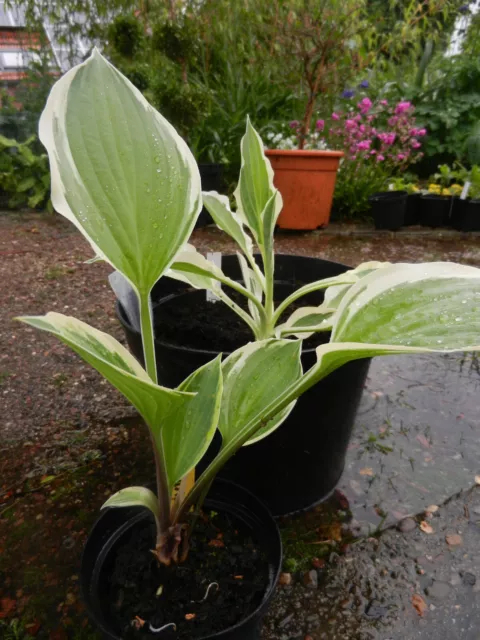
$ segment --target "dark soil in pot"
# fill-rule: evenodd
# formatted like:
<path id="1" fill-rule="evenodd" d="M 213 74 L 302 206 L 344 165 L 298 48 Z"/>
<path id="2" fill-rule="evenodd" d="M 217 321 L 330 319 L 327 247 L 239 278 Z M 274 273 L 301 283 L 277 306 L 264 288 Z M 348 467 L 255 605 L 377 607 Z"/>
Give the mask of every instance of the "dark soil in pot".
<path id="1" fill-rule="evenodd" d="M 82 564 L 82 577 L 85 600 L 91 616 L 108 638 L 139 639 L 160 637 L 149 628 L 157 629 L 172 622 L 177 626 L 162 631 L 161 637 L 170 640 L 197 640 L 211 638 L 234 640 L 257 640 L 260 621 L 276 583 L 281 563 L 281 544 L 277 526 L 263 505 L 241 487 L 217 480 L 214 484 L 202 514 L 196 523 L 187 560 L 179 565 L 168 567 L 160 566 L 151 552 L 155 539 L 154 521 L 149 512 L 137 509 L 107 510 L 96 523 L 87 543 Z M 140 629 L 131 624 L 138 619 Z"/>
<path id="2" fill-rule="evenodd" d="M 138 616 L 156 628 L 175 621 L 178 631 L 165 632 L 162 637 L 180 640 L 205 636 L 227 629 L 247 617 L 261 604 L 269 577 L 269 569 L 266 557 L 252 539 L 250 531 L 227 515 L 209 512 L 197 521 L 188 558 L 182 565 L 171 567 L 159 566 L 151 551 L 155 535 L 154 523 L 142 521 L 133 527 L 124 543 L 118 550 L 118 554 L 112 568 L 108 596 L 111 605 L 110 614 L 121 621 L 124 638 L 152 637 L 147 624 L 140 632 L 133 630 L 130 623 Z M 161 597 L 156 594 L 161 585 L 162 589 Z M 209 585 L 208 597 L 204 599 Z"/>
<path id="3" fill-rule="evenodd" d="M 189 291 L 179 295 L 173 295 L 162 300 L 160 304 L 154 306 L 155 334 L 170 344 L 192 349 L 214 350 L 227 354 L 254 340 L 251 330 L 239 316 L 221 301 L 207 302 L 205 291 Z M 284 283 L 276 283 L 276 306 L 298 287 Z M 318 333 L 304 341 L 304 348 L 312 348 L 329 341 L 329 333 Z M 306 306 L 305 299 L 300 299 L 289 306 L 279 322 L 285 321 L 296 309 Z M 227 294 L 242 308 L 247 309 L 244 296 L 230 289 Z"/>
<path id="4" fill-rule="evenodd" d="M 341 476 L 351 432 L 371 360 L 364 359 L 345 364 L 321 381 L 301 397 L 285 422 L 267 438 L 239 450 L 224 467 L 220 474 L 248 488 L 262 499 L 275 515 L 283 515 L 309 508 L 327 497 L 335 487 Z M 153 299 L 156 339 L 157 369 L 160 383 L 172 387 L 176 386 L 198 367 L 213 359 L 220 351 L 225 356 L 234 349 L 254 339 L 247 326 L 222 302 L 207 303 L 205 291 L 190 290 L 180 283 L 167 278 L 159 281 L 154 290 Z M 338 263 L 305 257 L 277 255 L 275 297 L 278 301 L 303 284 L 342 273 L 348 268 Z M 305 341 L 302 356 L 303 370 L 307 371 L 316 361 L 315 346 L 329 340 L 328 333 L 320 333 Z M 122 310 L 118 305 L 118 313 L 126 332 L 129 347 L 138 359 L 142 360 L 142 347 L 140 335 L 132 330 Z M 241 280 L 236 256 L 225 256 L 221 266 L 230 278 Z M 220 441 L 218 435 L 197 468 L 202 471 L 218 450 Z M 323 292 L 314 292 L 302 298 L 298 306 L 319 305 L 323 299 Z M 187 303 L 188 313 L 180 308 Z"/>

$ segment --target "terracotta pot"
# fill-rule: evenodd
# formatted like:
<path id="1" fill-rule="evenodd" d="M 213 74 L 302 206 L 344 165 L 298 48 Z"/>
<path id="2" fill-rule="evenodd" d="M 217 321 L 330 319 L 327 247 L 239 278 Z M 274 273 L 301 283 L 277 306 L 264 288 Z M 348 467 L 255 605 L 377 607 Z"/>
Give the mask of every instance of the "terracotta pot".
<path id="1" fill-rule="evenodd" d="M 279 227 L 287 229 L 310 230 L 326 226 L 329 220 L 338 166 L 344 152 L 337 151 L 303 150 L 266 150 L 266 155 L 270 159 L 274 173 L 274 183 L 282 195 L 283 201 L 283 208 L 278 220 Z"/>

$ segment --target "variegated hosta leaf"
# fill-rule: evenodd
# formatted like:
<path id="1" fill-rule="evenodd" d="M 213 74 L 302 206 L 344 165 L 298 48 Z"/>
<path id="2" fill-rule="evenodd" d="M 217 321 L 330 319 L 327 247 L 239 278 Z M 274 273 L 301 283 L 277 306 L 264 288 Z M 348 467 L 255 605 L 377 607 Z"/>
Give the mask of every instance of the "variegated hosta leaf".
<path id="1" fill-rule="evenodd" d="M 172 390 L 155 385 L 134 357 L 114 338 L 75 318 L 54 312 L 50 312 L 44 316 L 25 316 L 18 319 L 32 326 L 52 333 L 69 346 L 117 388 L 136 408 L 151 428 L 163 423 L 164 419 L 174 408 L 178 409 L 194 397 L 189 393 Z"/>
<path id="2" fill-rule="evenodd" d="M 189 237 L 202 206 L 200 178 L 197 165 L 187 146 L 174 129 L 145 99 L 139 91 L 96 50 L 89 59 L 66 73 L 53 87 L 40 121 L 40 138 L 48 152 L 52 177 L 52 201 L 56 210 L 74 223 L 91 244 L 97 256 L 104 258 L 126 277 L 136 289 L 147 293 L 172 262 L 176 253 Z"/>
<path id="3" fill-rule="evenodd" d="M 234 194 L 237 205 L 237 213 L 251 231 L 257 243 L 261 245 L 263 233 L 263 224 L 262 215 L 268 202 L 275 192 L 273 184 L 273 172 L 270 162 L 265 156 L 263 143 L 259 135 L 251 124 L 249 118 L 247 118 L 246 132 L 241 141 L 241 167 L 238 185 Z M 281 198 L 275 202 L 281 209 Z M 274 215 L 278 218 L 279 209 Z"/>
<path id="4" fill-rule="evenodd" d="M 363 278 L 348 291 L 341 301 L 333 321 L 332 342 L 356 342 L 417 347 L 437 350 L 462 349 L 466 350 L 473 345 L 480 344 L 480 268 L 441 262 L 418 264 L 398 264 L 378 270 Z"/>
<path id="5" fill-rule="evenodd" d="M 249 266 L 245 258 L 241 253 L 237 252 L 237 256 L 243 277 L 245 288 L 249 290 L 256 298 L 261 303 L 263 299 L 263 290 L 254 271 Z M 247 304 L 252 317 L 257 323 L 260 321 L 260 317 L 258 309 L 254 303 L 250 299 Z"/>
<path id="6" fill-rule="evenodd" d="M 262 214 L 261 252 L 263 257 L 265 275 L 266 281 L 273 281 L 274 277 L 274 232 L 276 221 L 283 205 L 282 198 L 279 191 L 276 190 L 266 204 Z"/>
<path id="7" fill-rule="evenodd" d="M 324 299 L 323 304 L 327 307 L 334 310 L 336 309 L 347 292 L 352 285 L 346 284 L 344 285 L 335 285 L 328 287 L 325 291 Z"/>
<path id="8" fill-rule="evenodd" d="M 170 269 L 167 269 L 166 276 L 186 283 L 198 289 L 205 289 L 210 290 L 218 295 L 221 284 L 227 277 L 219 267 L 199 253 L 193 245 L 186 244 L 177 255 Z"/>
<path id="9" fill-rule="evenodd" d="M 248 344 L 230 355 L 222 365 L 224 384 L 220 416 L 218 426 L 222 436 L 224 447 L 256 416 L 261 414 L 265 407 L 302 375 L 302 368 L 300 360 L 301 342 L 285 340 L 267 340 Z M 264 426 L 247 444 L 250 444 L 265 437 L 281 424 L 293 408 L 293 402 Z"/>
<path id="10" fill-rule="evenodd" d="M 286 322 L 276 328 L 277 337 L 285 337 L 291 335 L 301 339 L 305 339 L 312 335 L 314 332 L 331 330 L 332 326 L 332 318 L 336 308 L 329 308 L 328 304 L 323 304 L 317 307 L 305 307 L 298 309 L 290 316 Z"/>
<path id="11" fill-rule="evenodd" d="M 220 296 L 220 284 L 225 284 L 238 290 L 241 286 L 224 274 L 222 270 L 212 262 L 208 260 L 191 245 L 186 245 L 182 251 L 177 254 L 175 261 L 172 266 L 166 273 L 167 276 L 187 283 L 198 289 L 208 289 Z"/>
<path id="12" fill-rule="evenodd" d="M 223 384 L 221 362 L 221 354 L 217 358 L 198 369 L 178 387 L 178 391 L 197 394 L 188 402 L 175 407 L 160 427 L 154 434 L 156 441 L 160 438 L 169 482 L 169 490 L 172 491 L 174 485 L 193 469 L 203 456 L 211 442 L 217 427 L 220 410 Z"/>
<path id="13" fill-rule="evenodd" d="M 121 490 L 114 494 L 102 505 L 102 509 L 109 507 L 144 507 L 150 510 L 153 514 L 157 523 L 157 528 L 160 529 L 159 524 L 160 517 L 159 510 L 159 504 L 156 495 L 150 490 L 144 487 L 136 486 L 132 486 Z"/>
<path id="14" fill-rule="evenodd" d="M 252 256 L 253 248 L 253 244 L 251 239 L 244 229 L 243 222 L 237 213 L 231 211 L 228 197 L 214 192 L 203 192 L 203 203 L 217 226 L 233 238 L 244 254 Z"/>

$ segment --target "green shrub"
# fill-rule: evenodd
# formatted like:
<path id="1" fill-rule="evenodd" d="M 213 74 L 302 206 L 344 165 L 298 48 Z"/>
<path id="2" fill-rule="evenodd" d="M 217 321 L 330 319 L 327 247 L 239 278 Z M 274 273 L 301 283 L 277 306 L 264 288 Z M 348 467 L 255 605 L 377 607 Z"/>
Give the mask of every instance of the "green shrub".
<path id="1" fill-rule="evenodd" d="M 143 37 L 142 25 L 138 19 L 132 15 L 128 16 L 118 16 L 111 24 L 108 29 L 108 38 L 111 45 L 118 54 L 127 58 L 132 58 L 141 49 Z"/>
<path id="2" fill-rule="evenodd" d="M 33 209 L 42 209 L 46 207 L 51 211 L 50 192 L 50 177 L 48 157 L 45 153 L 39 153 L 37 149 L 38 141 L 35 135 L 21 144 L 15 140 L 0 136 L 0 189 L 7 198 L 8 207 L 12 209 L 21 208 L 27 206 Z"/>

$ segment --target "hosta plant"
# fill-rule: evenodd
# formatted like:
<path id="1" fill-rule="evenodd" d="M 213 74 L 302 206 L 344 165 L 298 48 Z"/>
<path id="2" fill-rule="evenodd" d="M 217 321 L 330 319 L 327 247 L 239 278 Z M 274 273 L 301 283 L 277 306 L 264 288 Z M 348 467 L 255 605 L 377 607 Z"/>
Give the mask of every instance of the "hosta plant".
<path id="1" fill-rule="evenodd" d="M 237 209 L 233 211 L 228 198 L 215 192 L 203 192 L 203 202 L 216 224 L 236 242 L 238 258 L 244 283 L 237 282 L 226 276 L 219 267 L 206 259 L 188 244 L 178 254 L 166 275 L 185 282 L 196 288 L 203 288 L 211 291 L 241 317 L 251 330 L 252 336 L 257 340 L 295 336 L 300 338 L 307 337 L 314 332 L 331 330 L 333 313 L 349 287 L 370 272 L 386 265 L 376 262 L 369 262 L 338 276 L 314 282 L 299 288 L 279 304 L 275 305 L 274 292 L 275 270 L 274 231 L 276 222 L 282 208 L 282 197 L 273 185 L 273 170 L 265 154 L 261 138 L 247 119 L 246 132 L 241 143 L 242 164 L 237 188 L 234 194 Z M 316 307 L 307 306 L 293 311 L 285 321 L 279 322 L 291 305 L 305 295 L 325 289 L 324 303 Z M 244 296 L 245 304 L 240 306 L 228 293 L 227 287 Z M 256 262 L 254 252 L 260 253 L 262 267 Z"/>
<path id="2" fill-rule="evenodd" d="M 146 369 L 142 368 L 123 346 L 112 337 L 72 317 L 57 313 L 19 318 L 24 322 L 54 334 L 109 380 L 134 405 L 148 426 L 155 456 L 157 483 L 156 493 L 140 486 L 123 489 L 105 503 L 112 508 L 138 504 L 150 510 L 155 518 L 157 535 L 151 546 L 159 561 L 167 565 L 182 561 L 188 550 L 190 510 L 199 507 L 220 467 L 242 446 L 266 435 L 280 425 L 298 396 L 347 361 L 378 355 L 480 348 L 480 296 L 480 269 L 447 263 L 389 265 L 358 276 L 358 271 L 342 281 L 349 289 L 326 294 L 334 309 L 328 317 L 332 340 L 317 349 L 317 363 L 306 373 L 301 372 L 299 340 L 268 338 L 247 344 L 221 362 L 220 356 L 194 372 L 176 390 L 157 385 L 150 294 L 153 284 L 172 267 L 206 278 L 194 261 L 183 262 L 177 255 L 191 232 L 202 205 L 198 169 L 186 145 L 171 126 L 114 67 L 96 51 L 87 61 L 71 70 L 55 84 L 40 122 L 40 136 L 49 153 L 52 175 L 52 199 L 56 210 L 72 221 L 91 244 L 96 254 L 124 275 L 138 296 Z M 245 272 L 253 282 L 249 293 L 261 284 L 269 302 L 273 257 L 269 238 L 279 203 L 257 135 L 249 128 L 244 146 L 244 164 L 237 194 L 243 217 L 233 215 L 222 198 L 206 196 L 211 210 L 219 206 L 217 217 L 243 245 L 248 262 Z M 217 456 L 194 482 L 187 481 L 218 429 L 223 443 Z M 250 257 L 251 240 L 243 230 L 244 219 L 262 248 L 268 277 L 257 269 Z"/>

